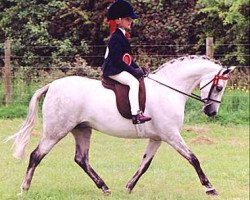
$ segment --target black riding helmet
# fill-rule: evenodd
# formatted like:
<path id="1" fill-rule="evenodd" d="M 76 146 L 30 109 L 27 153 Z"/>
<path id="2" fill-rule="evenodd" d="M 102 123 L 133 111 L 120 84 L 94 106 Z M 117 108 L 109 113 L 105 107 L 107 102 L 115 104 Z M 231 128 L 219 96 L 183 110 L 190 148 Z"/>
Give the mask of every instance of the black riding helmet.
<path id="1" fill-rule="evenodd" d="M 131 17 L 133 19 L 137 19 L 138 17 L 139 16 L 135 14 L 132 6 L 129 2 L 122 0 L 116 0 L 110 7 L 108 10 L 108 14 L 107 16 L 108 20 L 114 20 L 120 18 Z"/>

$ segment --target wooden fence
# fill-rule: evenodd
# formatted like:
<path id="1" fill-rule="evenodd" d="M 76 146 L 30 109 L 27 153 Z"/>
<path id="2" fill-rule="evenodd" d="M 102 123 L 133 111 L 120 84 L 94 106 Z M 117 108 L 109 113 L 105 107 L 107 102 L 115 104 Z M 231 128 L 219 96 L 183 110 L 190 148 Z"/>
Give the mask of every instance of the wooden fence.
<path id="1" fill-rule="evenodd" d="M 3 73 L 4 97 L 4 103 L 7 104 L 11 103 L 12 99 L 12 85 L 11 68 L 11 54 L 10 41 L 7 39 L 4 44 L 4 64 Z"/>

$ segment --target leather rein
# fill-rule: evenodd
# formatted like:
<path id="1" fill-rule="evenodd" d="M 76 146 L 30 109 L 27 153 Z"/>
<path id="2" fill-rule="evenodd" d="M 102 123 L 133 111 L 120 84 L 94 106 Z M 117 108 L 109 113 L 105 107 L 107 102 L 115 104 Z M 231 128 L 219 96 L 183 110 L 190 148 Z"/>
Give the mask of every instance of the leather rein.
<path id="1" fill-rule="evenodd" d="M 218 84 L 219 80 L 228 80 L 229 78 L 229 77 L 221 75 L 220 76 L 220 71 L 221 73 L 222 69 L 217 73 L 219 74 L 215 75 L 213 79 L 209 81 L 209 82 L 200 88 L 200 90 L 204 89 L 206 87 L 211 83 L 212 83 L 212 85 L 208 94 L 207 98 L 202 99 L 201 96 L 197 95 L 193 93 L 189 94 L 175 88 L 161 82 L 153 78 L 149 77 L 149 73 L 147 76 L 147 78 L 156 82 L 159 84 L 169 88 L 175 91 L 184 95 L 192 98 L 206 104 L 210 101 L 217 102 L 215 103 L 220 103 L 222 102 L 211 98 L 212 92 L 215 87 L 219 85 Z"/>

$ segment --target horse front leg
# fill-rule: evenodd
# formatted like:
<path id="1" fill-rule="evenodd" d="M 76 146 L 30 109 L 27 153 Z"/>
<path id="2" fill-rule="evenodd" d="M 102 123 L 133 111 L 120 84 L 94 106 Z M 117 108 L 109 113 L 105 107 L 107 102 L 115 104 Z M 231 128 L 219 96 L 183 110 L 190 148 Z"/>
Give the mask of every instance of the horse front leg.
<path id="1" fill-rule="evenodd" d="M 178 135 L 174 136 L 170 137 L 172 138 L 168 138 L 165 140 L 164 141 L 171 145 L 174 149 L 178 151 L 182 156 L 188 160 L 190 164 L 194 167 L 199 177 L 201 184 L 206 187 L 206 194 L 211 195 L 218 195 L 217 191 L 215 190 L 210 182 L 206 176 L 201 168 L 200 163 L 198 159 L 189 149 L 180 135 Z"/>
<path id="2" fill-rule="evenodd" d="M 103 193 L 108 195 L 109 194 L 111 193 L 110 189 L 108 187 L 105 183 L 92 168 L 89 163 L 89 152 L 90 142 L 91 132 L 91 128 L 76 128 L 72 130 L 75 140 L 76 144 L 75 162 L 88 174 L 88 175 L 94 182 L 99 189 L 102 189 Z"/>
<path id="3" fill-rule="evenodd" d="M 152 140 L 150 139 L 146 149 L 142 160 L 139 168 L 132 178 L 131 179 L 127 184 L 126 187 L 128 192 L 131 193 L 131 192 L 140 178 L 147 170 L 156 152 L 160 146 L 161 142 L 162 141 L 158 141 Z"/>

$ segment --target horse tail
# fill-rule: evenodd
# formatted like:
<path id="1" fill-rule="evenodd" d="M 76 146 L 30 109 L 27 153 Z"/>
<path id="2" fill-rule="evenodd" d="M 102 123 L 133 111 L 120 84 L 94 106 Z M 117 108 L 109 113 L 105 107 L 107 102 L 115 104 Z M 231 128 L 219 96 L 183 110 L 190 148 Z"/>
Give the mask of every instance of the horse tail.
<path id="1" fill-rule="evenodd" d="M 18 159 L 23 159 L 25 154 L 25 149 L 30 139 L 31 134 L 36 124 L 38 117 L 38 104 L 40 97 L 48 91 L 50 84 L 47 85 L 37 90 L 32 97 L 29 104 L 28 114 L 25 120 L 20 129 L 17 133 L 7 138 L 5 141 L 6 142 L 10 140 L 14 140 L 14 141 L 13 148 L 14 146 L 13 156 Z"/>

